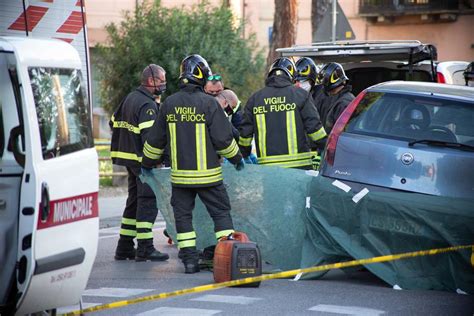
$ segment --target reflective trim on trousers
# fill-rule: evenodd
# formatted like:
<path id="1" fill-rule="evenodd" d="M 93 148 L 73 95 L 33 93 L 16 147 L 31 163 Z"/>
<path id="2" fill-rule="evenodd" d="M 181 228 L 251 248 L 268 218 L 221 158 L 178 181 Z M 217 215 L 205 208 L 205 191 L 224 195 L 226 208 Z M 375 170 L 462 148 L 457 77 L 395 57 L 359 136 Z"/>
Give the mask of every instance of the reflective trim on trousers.
<path id="1" fill-rule="evenodd" d="M 216 239 L 218 240 L 223 237 L 228 236 L 233 233 L 236 232 L 232 229 L 227 229 L 229 230 L 224 230 L 216 232 L 215 233 Z"/>
<path id="2" fill-rule="evenodd" d="M 137 236 L 137 232 L 134 230 L 124 229 L 120 229 L 120 230 L 119 234 L 125 236 L 135 237 Z"/>

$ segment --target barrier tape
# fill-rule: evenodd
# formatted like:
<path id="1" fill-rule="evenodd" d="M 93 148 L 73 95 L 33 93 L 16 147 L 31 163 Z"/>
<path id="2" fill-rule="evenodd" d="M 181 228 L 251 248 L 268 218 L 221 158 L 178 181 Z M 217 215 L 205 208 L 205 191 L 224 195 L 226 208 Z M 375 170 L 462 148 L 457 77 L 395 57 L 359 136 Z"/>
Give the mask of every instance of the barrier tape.
<path id="1" fill-rule="evenodd" d="M 96 306 L 63 314 L 69 316 L 111 309 L 144 302 L 168 298 L 187 294 L 196 293 L 232 286 L 242 285 L 266 280 L 291 277 L 299 274 L 315 272 L 349 267 L 367 264 L 386 262 L 409 258 L 434 255 L 466 249 L 472 248 L 471 263 L 474 267 L 474 245 L 463 245 L 450 247 L 418 251 L 391 255 L 387 255 L 364 259 L 355 260 L 300 269 L 291 270 L 270 274 L 219 283 L 204 285 L 191 288 L 141 297 L 129 300 L 124 300 Z"/>

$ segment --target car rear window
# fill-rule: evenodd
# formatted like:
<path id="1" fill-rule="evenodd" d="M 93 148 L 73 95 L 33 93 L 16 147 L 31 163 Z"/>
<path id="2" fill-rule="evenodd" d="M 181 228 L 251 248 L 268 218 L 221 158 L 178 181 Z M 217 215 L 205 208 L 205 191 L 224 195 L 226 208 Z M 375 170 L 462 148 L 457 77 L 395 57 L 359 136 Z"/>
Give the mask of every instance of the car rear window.
<path id="1" fill-rule="evenodd" d="M 377 92 L 369 92 L 364 97 L 354 112 L 345 129 L 346 132 L 390 138 L 409 140 L 418 140 L 425 139 L 439 141 L 456 142 L 474 146 L 474 102 L 466 102 L 430 97 L 422 97 L 418 96 Z"/>
<path id="2" fill-rule="evenodd" d="M 373 85 L 384 82 L 393 80 L 412 81 L 432 82 L 431 74 L 428 72 L 420 70 L 414 70 L 411 77 L 407 68 L 397 69 L 392 69 L 380 67 L 366 68 L 359 68 L 351 69 L 346 72 L 352 86 L 352 92 L 356 95 L 365 89 Z"/>

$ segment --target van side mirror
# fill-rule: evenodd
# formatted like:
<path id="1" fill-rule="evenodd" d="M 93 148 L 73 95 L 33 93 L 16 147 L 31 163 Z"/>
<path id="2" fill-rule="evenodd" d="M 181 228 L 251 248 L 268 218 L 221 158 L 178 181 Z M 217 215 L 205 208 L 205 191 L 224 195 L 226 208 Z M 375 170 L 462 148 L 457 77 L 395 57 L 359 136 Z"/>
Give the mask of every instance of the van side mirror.
<path id="1" fill-rule="evenodd" d="M 25 155 L 20 145 L 20 143 L 22 140 L 23 133 L 23 129 L 19 126 L 16 126 L 11 130 L 7 149 L 13 153 L 15 160 L 18 164 L 24 168 L 25 166 Z"/>

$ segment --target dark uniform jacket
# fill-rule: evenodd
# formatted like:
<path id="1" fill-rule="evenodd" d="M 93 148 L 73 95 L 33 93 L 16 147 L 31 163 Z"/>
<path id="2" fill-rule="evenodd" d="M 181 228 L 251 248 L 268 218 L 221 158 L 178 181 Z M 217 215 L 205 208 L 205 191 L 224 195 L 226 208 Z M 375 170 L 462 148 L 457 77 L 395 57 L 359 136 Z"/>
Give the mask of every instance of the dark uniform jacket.
<path id="1" fill-rule="evenodd" d="M 351 92 L 352 88 L 350 85 L 346 85 L 338 94 L 334 95 L 328 95 L 324 93 L 319 94 L 316 106 L 320 116 L 321 120 L 326 131 L 329 134 L 340 115 L 348 105 L 355 97 Z"/>
<path id="2" fill-rule="evenodd" d="M 286 167 L 307 167 L 311 165 L 311 157 L 307 137 L 314 141 L 318 140 L 326 136 L 310 94 L 303 89 L 295 87 L 288 77 L 275 75 L 268 78 L 265 83 L 266 87 L 256 92 L 250 97 L 244 110 L 243 120 L 241 125 L 239 143 L 244 157 L 249 156 L 251 149 L 251 142 L 254 135 L 257 149 L 258 163 L 268 165 Z"/>
<path id="3" fill-rule="evenodd" d="M 173 186 L 182 187 L 205 187 L 217 185 L 222 183 L 222 173 L 219 155 L 224 157 L 234 164 L 242 159 L 237 143 L 232 136 L 231 124 L 215 98 L 204 93 L 201 87 L 189 84 L 180 86 L 180 91 L 168 97 L 161 106 L 158 117 L 151 130 L 147 141 L 144 146 L 144 158 L 141 164 L 145 167 L 152 167 L 161 157 L 167 144 L 169 142 L 171 166 L 171 181 Z"/>
<path id="4" fill-rule="evenodd" d="M 152 94 L 143 87 L 139 87 L 127 95 L 118 108 L 112 116 L 109 124 L 112 130 L 111 151 L 111 155 L 113 163 L 119 165 L 135 168 L 139 168 L 142 160 L 142 150 L 147 134 L 154 122 L 158 111 L 158 107 Z"/>

